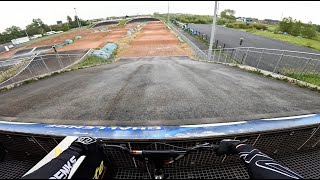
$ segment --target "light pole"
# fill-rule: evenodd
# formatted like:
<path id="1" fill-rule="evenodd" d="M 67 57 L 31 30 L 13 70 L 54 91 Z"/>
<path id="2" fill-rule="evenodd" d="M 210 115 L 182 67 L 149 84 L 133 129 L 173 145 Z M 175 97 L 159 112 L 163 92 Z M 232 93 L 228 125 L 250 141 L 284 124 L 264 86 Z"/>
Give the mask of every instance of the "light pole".
<path id="1" fill-rule="evenodd" d="M 76 15 L 79 28 L 81 27 L 79 20 L 79 18 L 76 11 L 76 8 L 73 9 L 75 9 L 75 13 Z"/>
<path id="2" fill-rule="evenodd" d="M 29 38 L 27 31 L 25 29 L 25 32 L 28 38 Z"/>
<path id="3" fill-rule="evenodd" d="M 169 0 L 168 2 L 168 15 L 167 13 L 168 19 L 168 23 L 170 23 L 169 10 Z"/>
<path id="4" fill-rule="evenodd" d="M 216 24 L 216 20 L 217 12 L 216 14 L 217 10 L 217 1 L 215 1 L 214 13 L 213 20 L 211 35 L 210 39 L 210 43 L 208 53 L 208 60 L 212 59 L 211 58 L 212 47 L 213 45 L 215 34 Z"/>

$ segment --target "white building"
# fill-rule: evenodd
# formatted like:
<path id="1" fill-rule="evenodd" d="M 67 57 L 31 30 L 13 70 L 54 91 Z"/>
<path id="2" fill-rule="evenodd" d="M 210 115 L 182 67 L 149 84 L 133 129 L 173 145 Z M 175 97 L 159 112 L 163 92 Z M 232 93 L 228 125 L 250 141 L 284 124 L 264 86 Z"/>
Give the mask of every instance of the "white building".
<path id="1" fill-rule="evenodd" d="M 20 37 L 22 38 L 12 39 L 11 41 L 14 45 L 21 44 L 27 42 L 31 41 L 30 40 L 29 37 Z"/>

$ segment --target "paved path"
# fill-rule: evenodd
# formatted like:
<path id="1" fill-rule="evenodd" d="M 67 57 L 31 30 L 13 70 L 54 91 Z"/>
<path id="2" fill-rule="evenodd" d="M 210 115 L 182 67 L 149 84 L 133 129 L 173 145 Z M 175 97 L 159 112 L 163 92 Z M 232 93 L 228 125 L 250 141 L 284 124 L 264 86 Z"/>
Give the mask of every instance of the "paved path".
<path id="1" fill-rule="evenodd" d="M 183 31 L 180 27 L 179 29 L 176 25 L 175 28 L 177 29 L 185 36 L 194 44 L 201 50 L 208 50 L 208 47 L 205 43 L 201 42 L 197 39 L 185 31 Z"/>
<path id="2" fill-rule="evenodd" d="M 235 68 L 217 64 L 194 61 L 184 57 L 150 57 L 144 58 L 122 60 L 117 63 L 69 72 L 18 87 L 10 91 L 0 93 L 0 116 L 13 117 L 20 117 L 23 121 L 31 118 L 32 122 L 39 118 L 43 122 L 64 123 L 71 122 L 84 124 L 107 125 L 178 125 L 234 121 L 294 115 L 315 112 L 320 112 L 320 97 L 319 93 L 291 85 L 285 82 L 278 81 Z M 49 119 L 60 119 L 60 121 L 54 121 Z"/>
<path id="3" fill-rule="evenodd" d="M 320 52 L 309 48 L 297 45 L 287 42 L 274 39 L 257 35 L 250 33 L 230 28 L 226 28 L 221 26 L 217 26 L 216 35 L 216 39 L 224 43 L 226 43 L 226 47 L 239 47 L 240 39 L 240 38 L 244 38 L 243 44 L 240 46 L 245 47 L 255 47 L 260 48 L 279 49 L 297 51 L 307 52 L 314 53 L 320 53 Z M 207 38 L 210 39 L 212 25 L 210 24 L 189 24 L 189 27 L 199 31 L 202 33 L 206 34 L 210 37 Z"/>

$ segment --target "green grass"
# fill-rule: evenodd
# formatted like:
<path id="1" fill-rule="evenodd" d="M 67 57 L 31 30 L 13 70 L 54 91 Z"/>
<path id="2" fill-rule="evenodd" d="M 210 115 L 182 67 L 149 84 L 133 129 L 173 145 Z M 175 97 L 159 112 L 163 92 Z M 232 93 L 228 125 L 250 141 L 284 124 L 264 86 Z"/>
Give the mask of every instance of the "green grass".
<path id="1" fill-rule="evenodd" d="M 320 74 L 304 73 L 303 74 L 297 73 L 290 71 L 286 71 L 288 72 L 284 72 L 284 76 L 285 75 L 289 77 L 293 77 L 292 78 L 296 79 L 313 84 L 319 86 L 320 86 Z"/>
<path id="2" fill-rule="evenodd" d="M 126 23 L 131 20 L 133 20 L 131 18 L 129 19 L 123 19 L 119 21 L 119 25 L 117 26 L 121 27 L 125 25 L 125 23 Z"/>
<path id="3" fill-rule="evenodd" d="M 19 63 L 19 64 L 11 66 L 10 68 L 3 71 L 0 71 L 0 83 L 3 82 L 12 77 L 20 71 L 23 67 L 23 63 Z"/>
<path id="4" fill-rule="evenodd" d="M 311 39 L 301 38 L 293 36 L 281 34 L 275 34 L 272 32 L 258 30 L 252 29 L 248 29 L 250 30 L 241 30 L 244 31 L 249 32 L 255 34 L 271 38 L 288 42 L 302 46 L 314 49 L 320 51 L 320 40 Z M 320 38 L 320 37 L 315 38 L 317 39 Z"/>
<path id="5" fill-rule="evenodd" d="M 276 30 L 278 26 L 276 25 L 267 25 L 267 30 L 272 32 L 276 31 Z"/>
<path id="6" fill-rule="evenodd" d="M 87 66 L 91 66 L 110 63 L 113 61 L 109 60 L 113 58 L 111 58 L 107 60 L 94 56 L 90 56 L 86 58 L 79 63 L 74 65 L 74 66 L 71 67 L 71 69 L 76 69 L 83 68 Z"/>

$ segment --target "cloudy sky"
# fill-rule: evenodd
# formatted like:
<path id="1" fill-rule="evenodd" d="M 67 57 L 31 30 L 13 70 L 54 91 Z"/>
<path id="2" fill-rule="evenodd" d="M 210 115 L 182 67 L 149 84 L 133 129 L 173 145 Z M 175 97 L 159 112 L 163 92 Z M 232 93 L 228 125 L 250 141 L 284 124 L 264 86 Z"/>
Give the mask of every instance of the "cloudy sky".
<path id="1" fill-rule="evenodd" d="M 0 32 L 2 32 L 9 26 L 16 25 L 24 29 L 27 24 L 30 24 L 33 18 L 40 18 L 47 24 L 56 24 L 56 21 L 61 20 L 65 23 L 67 14 L 74 18 L 75 13 L 74 8 L 77 8 L 77 12 L 80 18 L 84 19 L 105 18 L 109 16 L 117 16 L 143 14 L 150 14 L 154 12 L 165 13 L 168 11 L 168 1 L 123 1 L 119 2 L 113 1 L 44 1 L 24 1 L 20 2 L 0 1 L 0 5 L 1 9 L 0 14 Z M 283 13 L 283 17 L 290 16 L 305 22 L 311 21 L 313 23 L 320 24 L 319 12 L 320 8 L 320 2 L 304 1 L 264 1 L 260 2 L 256 1 L 221 1 L 219 4 L 219 8 L 218 13 L 226 8 L 236 10 L 236 16 L 254 17 L 260 19 L 275 19 L 279 20 Z M 186 13 L 208 15 L 213 15 L 214 1 L 170 1 L 170 12 L 177 13 Z"/>

